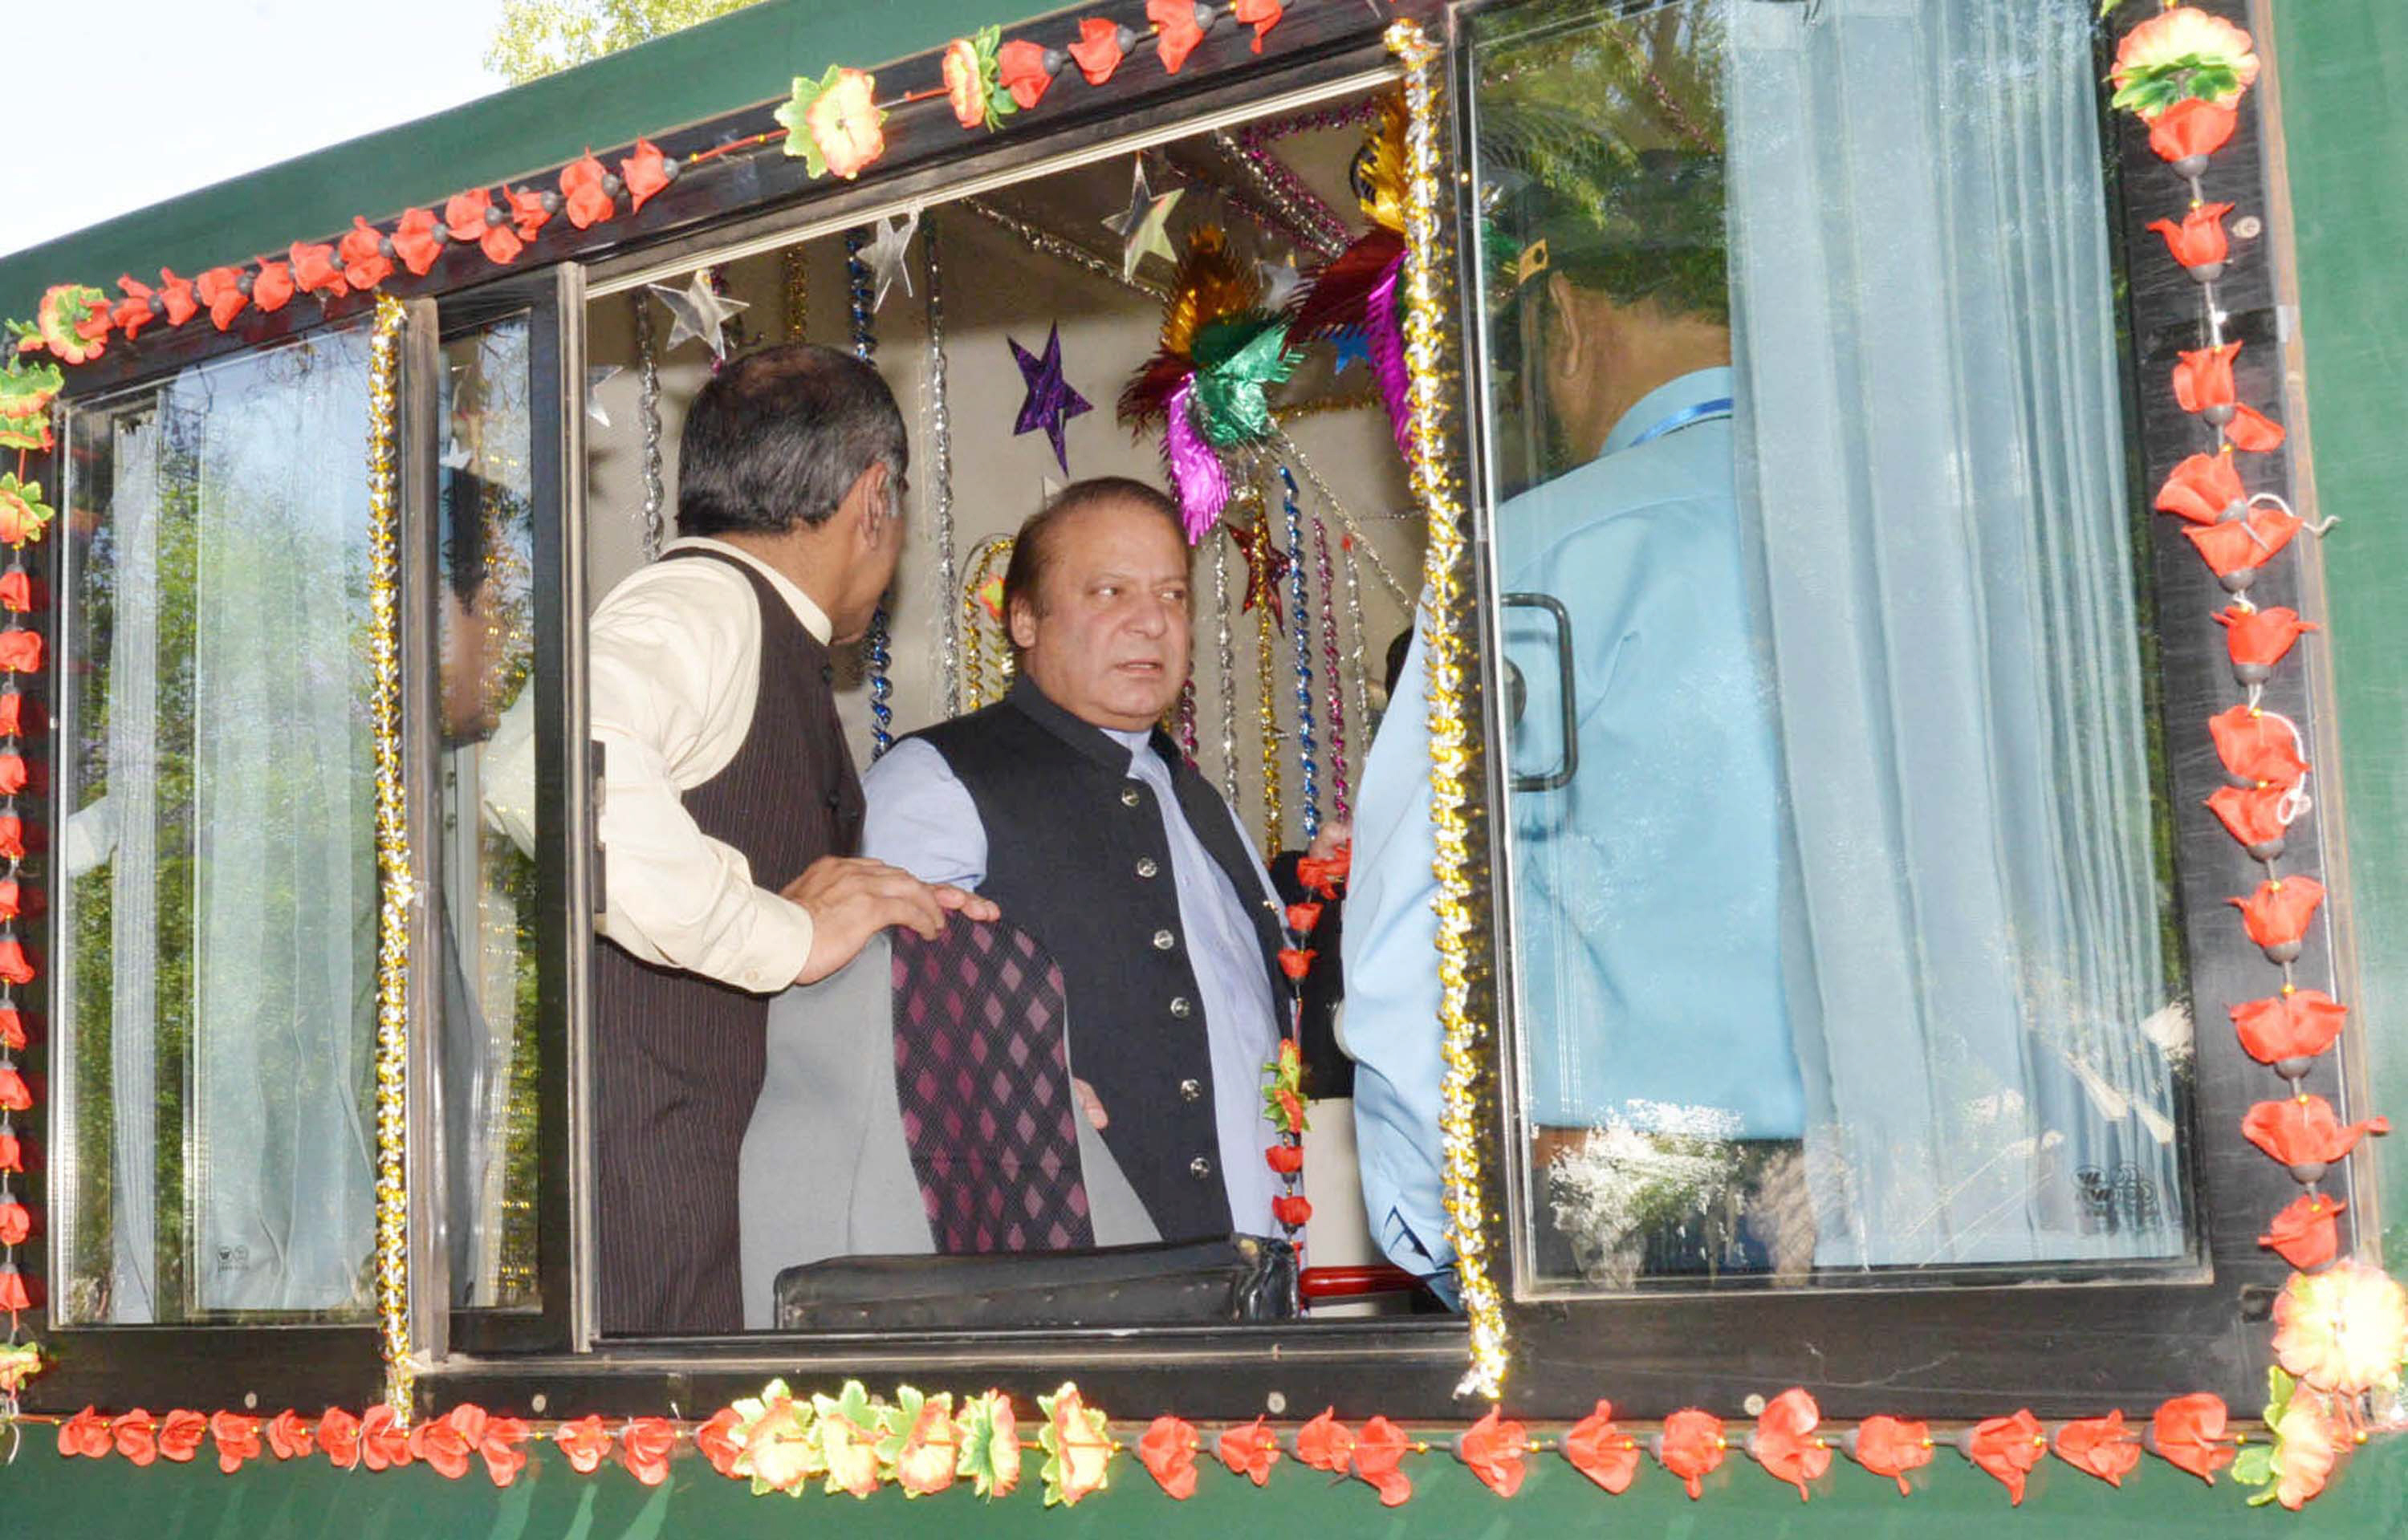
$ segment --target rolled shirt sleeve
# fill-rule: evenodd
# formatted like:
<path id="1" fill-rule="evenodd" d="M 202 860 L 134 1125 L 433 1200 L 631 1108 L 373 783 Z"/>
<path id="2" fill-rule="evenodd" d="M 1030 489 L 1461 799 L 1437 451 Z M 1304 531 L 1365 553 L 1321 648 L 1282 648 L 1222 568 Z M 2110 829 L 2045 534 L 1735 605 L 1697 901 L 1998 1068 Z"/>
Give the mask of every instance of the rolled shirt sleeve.
<path id="1" fill-rule="evenodd" d="M 590 635 L 591 734 L 605 754 L 601 819 L 607 904 L 601 929 L 638 960 L 700 974 L 753 992 L 772 992 L 793 984 L 808 959 L 814 928 L 803 907 L 755 884 L 747 859 L 730 845 L 705 835 L 681 803 L 681 791 L 708 781 L 731 761 L 750 732 L 758 687 L 761 629 L 756 602 L 746 579 L 719 562 L 681 560 L 646 568 L 613 592 L 593 618 Z"/>

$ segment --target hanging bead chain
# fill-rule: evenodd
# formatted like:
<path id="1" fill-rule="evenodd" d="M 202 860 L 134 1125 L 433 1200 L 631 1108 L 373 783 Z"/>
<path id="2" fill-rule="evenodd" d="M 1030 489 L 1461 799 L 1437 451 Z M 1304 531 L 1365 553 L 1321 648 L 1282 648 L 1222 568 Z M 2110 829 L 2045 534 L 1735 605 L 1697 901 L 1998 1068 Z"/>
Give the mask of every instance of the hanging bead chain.
<path id="1" fill-rule="evenodd" d="M 805 246 L 799 242 L 785 249 L 781 254 L 784 302 L 783 310 L 783 328 L 785 341 L 797 342 L 807 340 L 809 287 L 808 263 Z"/>
<path id="2" fill-rule="evenodd" d="M 1238 804 L 1235 652 L 1230 608 L 1230 584 L 1226 541 L 1215 539 L 1213 553 L 1216 625 L 1217 689 L 1220 706 L 1222 785 L 1225 799 L 1234 809 Z"/>
<path id="3" fill-rule="evenodd" d="M 1248 182 L 1300 245 L 1309 246 L 1326 259 L 1344 251 L 1349 240 L 1348 227 L 1300 178 L 1265 148 L 1245 146 L 1225 130 L 1213 131 L 1214 144 L 1235 162 Z"/>
<path id="4" fill-rule="evenodd" d="M 641 466 L 643 490 L 639 540 L 642 558 L 648 563 L 658 558 L 665 539 L 665 492 L 659 373 L 649 291 L 639 287 L 631 292 L 638 365 L 639 412 L 642 427 Z"/>
<path id="5" fill-rule="evenodd" d="M 1270 561 L 1273 549 L 1268 509 L 1256 489 L 1249 487 L 1249 500 L 1253 503 L 1254 537 L 1248 549 L 1249 591 L 1258 595 L 1255 610 L 1258 721 L 1261 748 L 1261 790 L 1265 824 L 1264 851 L 1274 852 L 1281 848 L 1283 825 L 1282 803 L 1282 773 L 1274 663 L 1276 636 L 1271 600 L 1277 587 L 1271 578 Z"/>
<path id="6" fill-rule="evenodd" d="M 1351 668 L 1358 718 L 1369 732 L 1371 720 L 1368 691 L 1368 674 L 1365 656 L 1367 628 L 1364 616 L 1358 570 L 1354 558 L 1354 537 L 1350 535 L 1341 537 Z"/>
<path id="7" fill-rule="evenodd" d="M 1197 764 L 1198 749 L 1197 727 L 1197 706 L 1192 656 L 1188 673 L 1182 684 L 1181 694 L 1174 709 L 1174 729 L 1185 761 L 1192 767 Z"/>
<path id="8" fill-rule="evenodd" d="M 1292 473 L 1283 464 L 1278 471 L 1282 483 L 1289 574 L 1290 624 L 1297 707 L 1297 739 L 1301 785 L 1298 806 L 1304 841 L 1308 847 L 1318 834 L 1321 820 L 1313 714 L 1311 616 L 1297 484 Z"/>
<path id="9" fill-rule="evenodd" d="M 1351 818 L 1349 777 L 1346 751 L 1344 702 L 1337 620 L 1332 590 L 1333 567 L 1329 552 L 1325 520 L 1316 515 L 1313 524 L 1316 578 L 1326 683 L 1333 814 L 1341 823 Z"/>
<path id="10" fill-rule="evenodd" d="M 888 673 L 892 657 L 888 611 L 882 601 L 873 612 L 865 641 L 865 664 L 870 701 L 871 725 L 871 759 L 874 763 L 892 747 L 891 683 Z M 877 346 L 874 324 L 874 284 L 871 270 L 861 254 L 869 238 L 867 230 L 857 227 L 845 234 L 852 348 L 857 359 L 873 363 Z"/>

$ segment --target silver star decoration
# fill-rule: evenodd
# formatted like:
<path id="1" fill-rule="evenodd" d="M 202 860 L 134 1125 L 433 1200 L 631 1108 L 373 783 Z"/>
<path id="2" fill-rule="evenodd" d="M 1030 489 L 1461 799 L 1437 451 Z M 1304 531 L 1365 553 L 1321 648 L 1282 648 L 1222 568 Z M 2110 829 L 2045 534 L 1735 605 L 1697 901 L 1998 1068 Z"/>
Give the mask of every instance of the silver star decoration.
<path id="1" fill-rule="evenodd" d="M 470 448 L 455 435 L 448 440 L 446 448 L 438 459 L 438 463 L 442 468 L 464 472 L 473 457 Z"/>
<path id="2" fill-rule="evenodd" d="M 599 388 L 623 371 L 623 366 L 614 364 L 606 366 L 589 366 L 586 372 L 586 399 L 585 411 L 588 419 L 604 429 L 609 429 L 613 425 L 599 395 Z"/>
<path id="3" fill-rule="evenodd" d="M 715 356 L 724 358 L 726 352 L 725 327 L 738 312 L 749 307 L 749 303 L 720 294 L 710 287 L 708 272 L 697 272 L 687 286 L 681 289 L 656 283 L 646 286 L 660 297 L 673 316 L 673 324 L 663 351 L 675 349 L 682 340 L 693 339 L 704 341 Z"/>
<path id="4" fill-rule="evenodd" d="M 1123 239 L 1124 280 L 1133 279 L 1146 254 L 1157 253 L 1175 266 L 1179 257 L 1168 235 L 1167 222 L 1172 209 L 1183 195 L 1184 188 L 1156 194 L 1151 190 L 1141 155 L 1134 164 L 1131 201 L 1125 212 L 1106 218 L 1101 222 Z"/>
<path id="5" fill-rule="evenodd" d="M 1258 260 L 1254 264 L 1255 275 L 1262 289 L 1262 307 L 1274 311 L 1283 311 L 1300 284 L 1300 276 L 1293 264 Z"/>
<path id="6" fill-rule="evenodd" d="M 1040 492 L 1039 507 L 1049 505 L 1066 488 L 1067 483 L 1050 475 L 1040 477 Z"/>
<path id="7" fill-rule="evenodd" d="M 920 219 L 920 211 L 915 208 L 901 216 L 890 216 L 877 222 L 874 235 L 860 252 L 874 275 L 873 313 L 882 308 L 891 286 L 899 280 L 908 297 L 914 294 L 906 260 L 909 247 Z"/>

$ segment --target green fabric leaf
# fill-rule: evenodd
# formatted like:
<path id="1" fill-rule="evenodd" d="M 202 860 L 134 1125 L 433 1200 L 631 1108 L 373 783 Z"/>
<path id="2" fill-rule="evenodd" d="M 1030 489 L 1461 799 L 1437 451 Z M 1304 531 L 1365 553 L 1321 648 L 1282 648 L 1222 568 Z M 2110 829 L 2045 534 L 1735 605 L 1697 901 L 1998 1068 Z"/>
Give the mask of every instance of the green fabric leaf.
<path id="1" fill-rule="evenodd" d="M 805 160 L 808 175 L 814 178 L 825 175 L 829 167 L 809 126 L 808 112 L 820 96 L 836 85 L 840 66 L 831 64 L 822 78 L 815 81 L 800 75 L 794 78 L 791 98 L 777 108 L 772 117 L 788 131 L 783 151 L 787 156 Z"/>
<path id="2" fill-rule="evenodd" d="M 2273 1479 L 2273 1447 L 2267 1444 L 2253 1444 L 2243 1447 L 2229 1471 L 2233 1479 L 2243 1485 L 2255 1486 L 2265 1485 Z"/>
<path id="3" fill-rule="evenodd" d="M 2288 1406 L 2296 1387 L 2294 1379 L 2278 1365 L 2270 1365 L 2268 1371 L 2269 1399 L 2263 1414 L 2263 1419 L 2270 1427 L 2278 1426 Z"/>
<path id="4" fill-rule="evenodd" d="M 998 1391 L 989 1391 L 967 1403 L 958 1424 L 962 1444 L 956 1474 L 972 1480 L 974 1492 L 982 1499 L 1001 1495 L 1017 1483 L 1023 1457 L 1015 1437 L 1002 1436 L 1003 1421 L 1009 1418 L 1009 1404 Z M 998 1403 L 1002 1407 L 1003 1419 L 998 1419 Z"/>
<path id="5" fill-rule="evenodd" d="M 63 372 L 55 363 L 35 363 L 20 355 L 9 357 L 0 368 L 0 417 L 20 417 L 45 411 L 64 385 Z"/>
<path id="6" fill-rule="evenodd" d="M 2183 100 L 2194 97 L 2213 101 L 2231 96 L 2242 88 L 2233 60 L 2218 56 L 2192 54 L 2157 64 L 2131 68 L 2111 100 L 2111 106 L 2153 117 Z"/>
<path id="7" fill-rule="evenodd" d="M 1000 81 L 998 54 L 1001 38 L 1000 24 L 980 29 L 971 38 L 979 61 L 980 76 L 986 107 L 985 125 L 992 133 L 999 119 L 1015 114 L 1019 109 L 1017 102 Z"/>

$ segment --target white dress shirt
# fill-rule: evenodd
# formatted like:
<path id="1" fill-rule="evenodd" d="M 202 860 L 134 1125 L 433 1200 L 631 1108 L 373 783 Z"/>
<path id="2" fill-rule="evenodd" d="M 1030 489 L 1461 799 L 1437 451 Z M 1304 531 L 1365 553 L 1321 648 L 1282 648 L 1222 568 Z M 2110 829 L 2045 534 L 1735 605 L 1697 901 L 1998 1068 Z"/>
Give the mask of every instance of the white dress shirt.
<path id="1" fill-rule="evenodd" d="M 603 599 L 589 625 L 590 734 L 605 753 L 600 828 L 608 904 L 599 929 L 633 956 L 766 993 L 792 985 L 808 959 L 814 928 L 807 910 L 755 883 L 746 857 L 726 843 L 706 836 L 681 805 L 682 792 L 709 781 L 730 763 L 750 734 L 759 684 L 762 625 L 752 586 L 723 561 L 656 561 L 627 577 Z M 531 714 L 514 709 L 494 734 L 487 817 L 523 848 L 533 848 L 533 739 Z M 708 537 L 672 541 L 664 553 L 700 549 L 730 557 L 761 572 L 811 635 L 825 645 L 833 629 L 824 611 L 793 582 L 747 552 Z"/>

